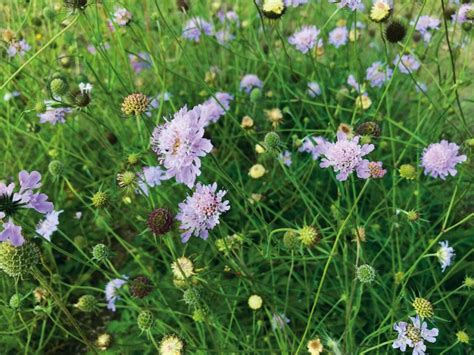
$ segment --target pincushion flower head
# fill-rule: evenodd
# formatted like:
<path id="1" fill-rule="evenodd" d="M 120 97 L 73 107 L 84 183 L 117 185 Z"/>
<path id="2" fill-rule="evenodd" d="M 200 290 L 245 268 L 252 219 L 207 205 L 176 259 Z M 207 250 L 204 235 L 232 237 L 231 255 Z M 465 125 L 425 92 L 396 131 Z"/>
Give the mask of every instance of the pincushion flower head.
<path id="1" fill-rule="evenodd" d="M 3 231 L 0 232 L 0 242 L 8 241 L 15 246 L 19 246 L 23 244 L 25 240 L 21 233 L 22 227 L 15 225 L 13 218 L 22 208 L 33 209 L 42 214 L 52 212 L 54 207 L 52 203 L 48 201 L 48 195 L 35 191 L 41 187 L 41 174 L 36 171 L 30 173 L 22 170 L 19 174 L 20 189 L 15 193 L 15 183 L 6 184 L 0 181 L 0 220 L 7 217 L 10 219 L 3 225 Z"/>
<path id="2" fill-rule="evenodd" d="M 277 19 L 281 17 L 284 13 L 286 9 L 285 4 L 283 0 L 263 0 L 263 2 L 262 11 L 264 15 L 265 16 L 270 19 Z"/>
<path id="3" fill-rule="evenodd" d="M 466 22 L 473 22 L 473 17 L 474 5 L 467 3 L 460 6 L 457 15 L 455 13 L 453 16 L 453 20 L 457 21 L 458 23 L 462 24 Z"/>
<path id="4" fill-rule="evenodd" d="M 370 178 L 369 161 L 362 158 L 371 152 L 375 147 L 371 144 L 359 145 L 359 136 L 356 136 L 350 139 L 348 137 L 344 132 L 339 131 L 337 134 L 337 141 L 333 143 L 329 142 L 325 142 L 322 146 L 321 153 L 323 158 L 320 164 L 321 168 L 333 167 L 334 171 L 337 172 L 336 179 L 340 181 L 345 181 L 352 172 L 356 171 L 358 177 L 364 179 Z"/>
<path id="5" fill-rule="evenodd" d="M 219 119 L 221 117 L 229 110 L 231 101 L 233 100 L 233 96 L 231 94 L 224 92 L 218 92 L 212 97 L 206 101 L 200 106 L 201 112 L 201 116 L 205 126 L 209 125 L 208 124 L 217 122 Z"/>
<path id="6" fill-rule="evenodd" d="M 46 214 L 45 219 L 43 220 L 37 225 L 36 232 L 37 233 L 49 241 L 51 241 L 51 237 L 53 233 L 57 231 L 59 223 L 59 216 L 63 211 L 64 210 L 56 211 L 52 211 Z"/>
<path id="7" fill-rule="evenodd" d="M 445 140 L 441 140 L 440 142 L 431 144 L 426 148 L 424 150 L 421 159 L 421 165 L 424 169 L 424 174 L 429 175 L 435 178 L 440 178 L 444 181 L 448 175 L 454 176 L 457 174 L 456 165 L 461 163 L 467 160 L 466 155 L 459 155 L 459 147 L 456 143 L 451 143 Z"/>
<path id="8" fill-rule="evenodd" d="M 31 46 L 23 39 L 19 41 L 12 41 L 9 46 L 7 50 L 7 54 L 10 58 L 11 57 L 17 56 L 22 57 L 31 49 Z"/>
<path id="9" fill-rule="evenodd" d="M 306 92 L 311 98 L 315 98 L 317 96 L 321 95 L 321 90 L 319 84 L 316 82 L 309 82 L 307 88 Z"/>
<path id="10" fill-rule="evenodd" d="M 222 199 L 228 191 L 222 190 L 217 191 L 217 184 L 205 185 L 197 183 L 195 191 L 192 195 L 187 197 L 185 201 L 179 204 L 179 211 L 176 218 L 181 223 L 180 228 L 183 231 L 182 236 L 182 242 L 186 243 L 192 235 L 206 240 L 208 238 L 209 230 L 213 229 L 219 222 L 219 218 L 221 214 L 229 210 L 230 206 L 228 201 Z"/>
<path id="11" fill-rule="evenodd" d="M 315 26 L 303 26 L 301 29 L 288 38 L 288 42 L 301 52 L 305 54 L 313 48 L 318 44 L 318 37 L 321 31 Z"/>
<path id="12" fill-rule="evenodd" d="M 371 8 L 370 14 L 369 16 L 371 20 L 378 23 L 380 22 L 384 22 L 390 17 L 392 10 L 392 8 L 390 4 L 387 0 L 375 0 Z"/>
<path id="13" fill-rule="evenodd" d="M 434 343 L 439 333 L 438 328 L 428 329 L 427 323 L 421 320 L 418 315 L 415 317 L 410 317 L 412 323 L 400 322 L 394 324 L 394 330 L 398 332 L 398 337 L 391 346 L 395 349 L 399 349 L 404 353 L 408 347 L 413 348 L 413 355 L 424 355 L 426 350 L 426 346 L 423 341 Z"/>
<path id="14" fill-rule="evenodd" d="M 343 45 L 347 44 L 349 32 L 345 26 L 339 26 L 332 30 L 329 34 L 329 43 L 333 45 L 334 47 L 338 48 Z"/>
<path id="15" fill-rule="evenodd" d="M 255 88 L 262 88 L 263 86 L 263 82 L 259 79 L 257 75 L 253 74 L 247 74 L 241 79 L 240 84 L 240 90 L 242 90 L 248 94 Z"/>
<path id="16" fill-rule="evenodd" d="M 52 125 L 56 125 L 58 123 L 65 123 L 66 115 L 71 113 L 73 109 L 66 107 L 52 107 L 53 101 L 45 101 L 46 111 L 37 115 L 40 119 L 40 123 L 48 123 Z"/>
<path id="17" fill-rule="evenodd" d="M 437 256 L 441 266 L 442 270 L 443 273 L 447 267 L 450 266 L 455 256 L 454 248 L 450 247 L 449 246 L 448 241 L 444 241 L 439 243 L 440 247 L 437 252 L 436 255 Z"/>
<path id="18" fill-rule="evenodd" d="M 379 88 L 383 86 L 386 81 L 390 80 L 393 74 L 393 70 L 387 66 L 386 69 L 381 62 L 374 62 L 366 71 L 366 80 L 370 82 L 370 86 L 374 88 Z"/>
<path id="19" fill-rule="evenodd" d="M 433 30 L 438 30 L 440 26 L 440 20 L 437 18 L 425 15 L 419 17 L 417 22 L 416 23 L 415 28 L 422 36 L 425 42 L 429 42 L 431 38 L 431 33 L 428 31 Z M 415 21 L 411 21 L 411 25 L 415 25 Z"/>
<path id="20" fill-rule="evenodd" d="M 118 291 L 121 287 L 127 283 L 127 277 L 123 276 L 124 280 L 119 278 L 113 279 L 107 283 L 105 290 L 105 297 L 107 301 L 107 308 L 112 311 L 114 312 L 116 311 L 116 307 L 115 305 L 116 301 L 120 299 L 119 294 L 118 296 Z"/>
<path id="21" fill-rule="evenodd" d="M 199 42 L 202 34 L 209 36 L 213 34 L 214 30 L 212 24 L 199 17 L 194 17 L 188 21 L 185 25 L 182 34 L 183 38 L 195 42 Z"/>
<path id="22" fill-rule="evenodd" d="M 312 156 L 312 160 L 316 160 L 321 156 L 324 144 L 327 143 L 325 139 L 321 137 L 305 137 L 303 140 L 301 145 L 298 150 L 300 152 L 310 153 Z"/>
<path id="23" fill-rule="evenodd" d="M 164 177 L 167 179 L 175 177 L 177 182 L 183 183 L 191 188 L 195 184 L 196 177 L 200 175 L 201 162 L 200 158 L 205 156 L 210 152 L 213 147 L 209 139 L 204 138 L 204 123 L 201 114 L 201 110 L 199 106 L 195 107 L 189 111 L 186 106 L 175 113 L 172 120 L 156 127 L 152 133 L 151 144 L 153 151 L 157 154 L 160 161 L 166 170 Z"/>
<path id="24" fill-rule="evenodd" d="M 117 8 L 115 12 L 113 18 L 114 21 L 117 25 L 122 27 L 127 25 L 132 20 L 132 16 L 131 12 L 124 8 Z"/>
<path id="25" fill-rule="evenodd" d="M 420 63 L 415 56 L 407 54 L 400 57 L 398 54 L 397 56 L 393 62 L 394 65 L 398 65 L 398 67 L 401 73 L 405 74 L 409 74 L 413 72 L 416 72 L 420 67 Z"/>

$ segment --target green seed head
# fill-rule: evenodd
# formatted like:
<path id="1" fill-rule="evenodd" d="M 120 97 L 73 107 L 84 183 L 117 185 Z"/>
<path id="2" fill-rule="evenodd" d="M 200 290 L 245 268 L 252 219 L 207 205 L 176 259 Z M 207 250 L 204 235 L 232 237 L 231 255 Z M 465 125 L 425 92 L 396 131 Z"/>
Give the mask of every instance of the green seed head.
<path id="1" fill-rule="evenodd" d="M 409 164 L 404 164 L 400 166 L 399 171 L 400 176 L 405 179 L 409 180 L 413 180 L 415 179 L 417 174 L 416 171 L 415 167 Z"/>
<path id="2" fill-rule="evenodd" d="M 16 294 L 12 295 L 9 301 L 9 304 L 12 309 L 16 309 L 15 310 L 20 308 L 22 304 L 22 297 L 24 297 L 20 294 Z"/>
<path id="3" fill-rule="evenodd" d="M 98 261 L 103 261 L 107 259 L 109 255 L 109 249 L 106 245 L 102 244 L 98 244 L 94 246 L 92 252 L 93 258 Z"/>
<path id="4" fill-rule="evenodd" d="M 434 315 L 432 303 L 427 300 L 423 298 L 419 297 L 418 297 L 413 301 L 412 305 L 418 315 L 423 318 L 430 318 Z"/>
<path id="5" fill-rule="evenodd" d="M 419 215 L 415 210 L 411 210 L 407 212 L 407 218 L 409 221 L 414 222 L 418 220 L 420 216 Z"/>
<path id="6" fill-rule="evenodd" d="M 205 310 L 201 309 L 195 309 L 192 316 L 194 321 L 199 323 L 204 322 L 205 322 L 207 317 L 207 313 Z"/>
<path id="7" fill-rule="evenodd" d="M 94 296 L 90 295 L 82 295 L 74 306 L 75 307 L 79 309 L 80 311 L 88 313 L 95 311 L 97 307 L 97 300 Z"/>
<path id="8" fill-rule="evenodd" d="M 109 201 L 109 198 L 107 193 L 102 191 L 98 191 L 91 197 L 92 205 L 96 208 L 102 208 L 106 207 Z"/>
<path id="9" fill-rule="evenodd" d="M 199 305 L 200 295 L 199 291 L 195 288 L 189 288 L 183 292 L 183 301 L 188 305 L 193 307 L 197 307 Z"/>
<path id="10" fill-rule="evenodd" d="M 290 250 L 295 249 L 298 245 L 298 235 L 296 232 L 292 231 L 286 231 L 283 237 L 283 243 L 286 248 Z"/>
<path id="11" fill-rule="evenodd" d="M 153 313 L 147 310 L 141 310 L 137 318 L 137 322 L 138 328 L 142 331 L 146 331 L 150 330 L 153 324 L 154 320 Z"/>
<path id="12" fill-rule="evenodd" d="M 50 81 L 49 87 L 51 92 L 54 96 L 60 96 L 64 95 L 67 91 L 68 87 L 67 81 L 62 77 L 58 76 Z"/>
<path id="13" fill-rule="evenodd" d="M 317 228 L 316 228 L 312 226 L 305 226 L 298 231 L 299 237 L 298 237 L 300 241 L 304 246 L 308 247 L 312 247 L 316 245 L 319 242 L 320 238 L 320 234 Z"/>
<path id="14" fill-rule="evenodd" d="M 40 258 L 40 249 L 32 242 L 26 241 L 21 246 L 15 247 L 7 242 L 0 243 L 0 270 L 2 270 L 11 277 L 18 278 L 24 278 L 32 272 L 34 268 L 38 263 Z"/>
<path id="15" fill-rule="evenodd" d="M 456 333 L 457 341 L 461 343 L 468 344 L 469 344 L 469 340 L 470 340 L 469 336 L 465 331 L 461 330 Z"/>
<path id="16" fill-rule="evenodd" d="M 58 160 L 54 160 L 49 163 L 48 168 L 49 173 L 54 177 L 58 177 L 62 175 L 63 173 L 64 167 L 62 163 Z"/>
<path id="17" fill-rule="evenodd" d="M 376 275 L 375 270 L 372 266 L 365 264 L 366 265 L 362 265 L 357 268 L 356 275 L 358 279 L 361 283 L 370 283 L 374 281 Z"/>
<path id="18" fill-rule="evenodd" d="M 280 139 L 279 135 L 275 132 L 270 132 L 266 134 L 264 140 L 266 148 L 270 150 L 270 149 L 274 149 L 278 147 L 280 143 Z"/>
<path id="19" fill-rule="evenodd" d="M 256 102 L 261 98 L 262 94 L 261 90 L 258 88 L 253 88 L 250 94 L 250 99 L 252 102 Z"/>

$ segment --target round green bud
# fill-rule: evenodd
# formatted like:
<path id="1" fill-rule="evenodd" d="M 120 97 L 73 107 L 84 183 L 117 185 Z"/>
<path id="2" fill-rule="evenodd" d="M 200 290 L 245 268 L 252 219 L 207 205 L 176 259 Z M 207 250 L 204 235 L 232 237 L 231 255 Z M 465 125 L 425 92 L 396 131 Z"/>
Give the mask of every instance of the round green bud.
<path id="1" fill-rule="evenodd" d="M 92 252 L 93 258 L 98 261 L 102 261 L 108 258 L 109 254 L 109 249 L 106 245 L 102 244 L 98 244 L 94 246 Z"/>
<path id="2" fill-rule="evenodd" d="M 40 17 L 36 16 L 35 16 L 33 17 L 32 17 L 31 21 L 33 25 L 38 27 L 42 25 L 42 21 Z"/>
<path id="3" fill-rule="evenodd" d="M 201 309 L 195 309 L 192 316 L 194 321 L 197 322 L 205 322 L 207 317 L 207 314 L 205 310 Z"/>
<path id="4" fill-rule="evenodd" d="M 296 232 L 292 231 L 286 231 L 283 237 L 283 243 L 286 248 L 291 250 L 296 248 L 298 245 L 298 236 Z"/>
<path id="5" fill-rule="evenodd" d="M 64 78 L 60 77 L 56 77 L 51 80 L 49 84 L 49 88 L 53 96 L 60 96 L 64 95 L 67 91 L 68 87 L 67 81 Z"/>
<path id="6" fill-rule="evenodd" d="M 84 295 L 79 298 L 78 302 L 73 306 L 77 308 L 81 311 L 88 313 L 95 311 L 97 307 L 97 300 L 94 296 L 90 295 Z"/>
<path id="7" fill-rule="evenodd" d="M 189 288 L 185 290 L 183 294 L 183 300 L 187 305 L 191 306 L 196 307 L 199 305 L 200 295 L 199 291 L 195 288 Z"/>
<path id="8" fill-rule="evenodd" d="M 62 175 L 63 173 L 64 168 L 63 163 L 57 160 L 54 160 L 50 162 L 48 166 L 48 170 L 51 175 L 55 177 L 58 177 Z"/>
<path id="9" fill-rule="evenodd" d="M 366 265 L 362 265 L 357 268 L 356 275 L 358 279 L 361 283 L 370 283 L 374 281 L 376 275 L 375 270 L 372 266 L 365 264 Z"/>
<path id="10" fill-rule="evenodd" d="M 300 241 L 304 246 L 308 247 L 312 247 L 316 245 L 319 242 L 320 238 L 320 234 L 317 228 L 316 228 L 312 226 L 303 226 L 298 232 L 299 236 L 298 237 Z"/>
<path id="11" fill-rule="evenodd" d="M 36 113 L 40 114 L 45 112 L 47 108 L 46 103 L 45 105 L 44 101 L 39 101 L 35 103 L 34 109 L 36 112 Z"/>
<path id="12" fill-rule="evenodd" d="M 23 296 L 20 294 L 16 294 L 12 295 L 9 301 L 9 304 L 12 309 L 16 309 L 15 310 L 20 308 L 22 304 L 22 300 Z"/>
<path id="13" fill-rule="evenodd" d="M 107 205 L 109 201 L 109 197 L 107 193 L 103 191 L 98 191 L 91 197 L 92 205 L 96 208 L 105 208 Z"/>
<path id="14" fill-rule="evenodd" d="M 466 22 L 462 23 L 462 26 L 461 26 L 464 31 L 469 32 L 471 31 L 472 27 L 472 23 L 470 22 Z"/>
<path id="15" fill-rule="evenodd" d="M 469 138 L 471 139 L 466 140 L 466 144 L 470 147 L 474 147 L 474 138 Z"/>
<path id="16" fill-rule="evenodd" d="M 416 177 L 417 176 L 416 169 L 415 167 L 409 164 L 404 164 L 400 166 L 399 171 L 400 176 L 405 179 L 410 180 L 414 180 Z"/>
<path id="17" fill-rule="evenodd" d="M 414 222 L 418 220 L 420 216 L 419 215 L 415 210 L 411 210 L 407 212 L 407 218 L 409 221 Z"/>
<path id="18" fill-rule="evenodd" d="M 274 149 L 278 147 L 280 143 L 280 139 L 279 135 L 275 132 L 268 132 L 265 136 L 264 141 L 267 149 Z"/>
<path id="19" fill-rule="evenodd" d="M 133 154 L 128 155 L 127 160 L 128 164 L 133 165 L 137 164 L 139 161 L 139 154 L 135 153 L 131 153 Z"/>
<path id="20" fill-rule="evenodd" d="M 253 88 L 250 94 L 250 99 L 252 102 L 256 102 L 261 98 L 262 94 L 261 89 L 257 88 Z"/>
<path id="21" fill-rule="evenodd" d="M 51 21 L 52 20 L 55 18 L 56 14 L 55 10 L 53 8 L 49 7 L 45 7 L 43 10 L 43 15 L 46 19 Z"/>
<path id="22" fill-rule="evenodd" d="M 23 278 L 30 274 L 38 263 L 40 258 L 40 250 L 33 242 L 25 241 L 22 245 L 17 247 L 13 246 L 8 242 L 4 242 L 0 243 L 0 270 L 2 270 L 11 277 L 18 278 Z"/>
<path id="23" fill-rule="evenodd" d="M 153 324 L 154 320 L 153 313 L 147 310 L 141 310 L 137 318 L 137 322 L 138 328 L 142 331 L 146 331 L 150 330 Z"/>
<path id="24" fill-rule="evenodd" d="M 88 240 L 84 236 L 80 235 L 74 237 L 74 244 L 78 247 L 82 249 L 86 248 L 88 244 Z"/>

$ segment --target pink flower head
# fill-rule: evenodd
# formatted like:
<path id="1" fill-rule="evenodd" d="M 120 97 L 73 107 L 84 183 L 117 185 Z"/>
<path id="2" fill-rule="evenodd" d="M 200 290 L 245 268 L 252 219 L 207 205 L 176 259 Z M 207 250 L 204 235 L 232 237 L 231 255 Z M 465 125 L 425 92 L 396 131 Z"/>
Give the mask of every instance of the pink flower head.
<path id="1" fill-rule="evenodd" d="M 204 121 L 201 116 L 201 108 L 198 106 L 189 111 L 186 106 L 175 113 L 172 120 L 155 128 L 152 134 L 151 141 L 152 148 L 166 169 L 165 178 L 175 177 L 177 182 L 183 183 L 191 188 L 195 184 L 196 177 L 200 175 L 201 162 L 200 158 L 205 156 L 212 150 L 212 145 L 209 139 L 204 138 Z"/>
<path id="2" fill-rule="evenodd" d="M 454 143 L 450 143 L 446 140 L 442 140 L 438 143 L 431 144 L 426 148 L 424 150 L 421 159 L 421 165 L 424 169 L 425 175 L 429 175 L 435 178 L 440 178 L 445 180 L 448 175 L 454 176 L 457 174 L 456 165 L 467 160 L 466 155 L 458 155 L 459 151 L 459 146 Z"/>
<path id="3" fill-rule="evenodd" d="M 336 179 L 340 181 L 345 181 L 352 172 L 356 171 L 358 177 L 364 179 L 371 177 L 369 166 L 369 161 L 362 158 L 375 148 L 372 144 L 359 145 L 359 136 L 349 139 L 347 135 L 342 132 L 337 132 L 337 141 L 333 143 L 327 142 L 323 144 L 321 152 L 323 158 L 320 164 L 321 168 L 326 168 L 332 166 L 335 172 L 337 172 Z"/>
<path id="4" fill-rule="evenodd" d="M 319 29 L 315 26 L 303 26 L 300 30 L 289 37 L 288 42 L 292 45 L 298 50 L 303 53 L 306 53 L 313 48 L 318 44 L 318 37 L 320 33 Z"/>
<path id="5" fill-rule="evenodd" d="M 216 192 L 217 188 L 217 184 L 207 185 L 203 185 L 197 182 L 195 191 L 192 196 L 187 196 L 186 200 L 179 204 L 179 211 L 175 219 L 181 222 L 180 229 L 183 230 L 182 237 L 182 242 L 186 243 L 192 235 L 199 237 L 205 240 L 208 238 L 208 231 L 214 228 L 219 222 L 219 218 L 221 214 L 229 210 L 230 206 L 228 201 L 223 201 L 223 198 L 227 192 L 223 189 Z"/>

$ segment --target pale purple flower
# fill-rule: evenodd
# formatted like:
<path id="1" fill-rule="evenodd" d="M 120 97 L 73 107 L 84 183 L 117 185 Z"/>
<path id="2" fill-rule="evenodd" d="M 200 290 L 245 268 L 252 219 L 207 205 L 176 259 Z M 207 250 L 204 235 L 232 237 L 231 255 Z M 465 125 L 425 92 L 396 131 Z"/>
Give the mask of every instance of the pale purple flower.
<path id="1" fill-rule="evenodd" d="M 149 191 L 149 187 L 154 187 L 160 185 L 162 180 L 164 180 L 164 171 L 158 166 L 149 166 L 143 168 L 142 172 L 138 172 L 138 186 L 137 193 L 142 193 L 148 197 Z"/>
<path id="2" fill-rule="evenodd" d="M 358 177 L 364 179 L 370 178 L 370 171 L 368 165 L 369 161 L 362 158 L 371 152 L 375 147 L 371 144 L 359 145 L 359 136 L 356 136 L 351 139 L 343 132 L 337 132 L 337 141 L 334 143 L 326 142 L 322 145 L 321 154 L 324 155 L 319 167 L 326 168 L 332 166 L 335 172 L 337 172 L 336 179 L 340 181 L 345 181 L 352 172 L 356 171 Z"/>
<path id="3" fill-rule="evenodd" d="M 241 79 L 240 86 L 240 90 L 244 90 L 247 94 L 251 92 L 253 88 L 262 88 L 263 86 L 263 82 L 259 79 L 257 75 L 253 74 L 247 74 Z"/>
<path id="4" fill-rule="evenodd" d="M 182 242 L 186 243 L 192 235 L 206 240 L 208 237 L 209 230 L 213 229 L 219 222 L 219 218 L 221 214 L 229 210 L 230 206 L 228 200 L 222 201 L 227 191 L 223 190 L 217 191 L 217 184 L 205 185 L 197 183 L 195 191 L 192 196 L 188 195 L 185 201 L 179 204 L 179 211 L 176 218 L 181 223 L 179 228 L 183 231 L 182 236 Z"/>
<path id="5" fill-rule="evenodd" d="M 315 98 L 317 96 L 321 95 L 321 90 L 319 84 L 316 82 L 309 82 L 307 86 L 307 90 L 306 92 L 311 98 Z"/>
<path id="6" fill-rule="evenodd" d="M 286 325 L 286 324 L 290 323 L 290 319 L 286 317 L 287 316 L 283 313 L 275 313 L 272 315 L 271 324 L 273 331 L 274 331 L 277 329 L 283 329 Z"/>
<path id="7" fill-rule="evenodd" d="M 460 6 L 458 11 L 456 15 L 455 13 L 453 16 L 453 20 L 456 21 L 461 24 L 465 22 L 470 22 L 472 23 L 473 22 L 472 18 L 470 21 L 467 16 L 467 15 L 469 12 L 474 10 L 474 5 L 470 4 L 464 4 Z"/>
<path id="8" fill-rule="evenodd" d="M 136 55 L 134 54 L 129 54 L 128 56 L 130 64 L 135 73 L 138 74 L 144 70 L 150 68 L 151 68 L 151 57 L 149 53 L 145 52 L 141 52 Z"/>
<path id="9" fill-rule="evenodd" d="M 444 242 L 439 242 L 440 246 L 436 254 L 441 265 L 442 271 L 443 273 L 447 267 L 451 265 L 452 259 L 454 259 L 455 255 L 454 248 L 450 247 L 449 248 L 448 241 L 442 241 Z"/>
<path id="10" fill-rule="evenodd" d="M 25 239 L 21 233 L 22 227 L 18 226 L 14 224 L 12 219 L 9 219 L 9 221 L 3 224 L 3 231 L 0 232 L 0 242 L 4 242 L 9 241 L 11 245 L 12 245 L 16 247 L 20 246 L 24 243 Z"/>
<path id="11" fill-rule="evenodd" d="M 224 45 L 233 40 L 234 38 L 235 40 L 235 35 L 233 35 L 228 27 L 225 28 L 216 32 L 215 35 L 216 39 L 219 44 Z"/>
<path id="12" fill-rule="evenodd" d="M 46 111 L 37 115 L 40 119 L 40 123 L 48 123 L 52 125 L 56 125 L 57 123 L 61 123 L 61 124 L 65 123 L 66 115 L 71 113 L 73 109 L 66 107 L 52 107 L 52 101 L 45 101 L 46 107 Z"/>
<path id="13" fill-rule="evenodd" d="M 340 0 L 342 1 L 336 0 L 328 0 L 333 3 L 338 2 L 340 7 L 347 7 L 354 11 L 356 10 L 363 11 L 365 7 L 361 0 Z"/>
<path id="14" fill-rule="evenodd" d="M 105 296 L 107 303 L 107 308 L 113 312 L 117 311 L 116 310 L 116 306 L 115 305 L 116 301 L 120 299 L 119 295 L 118 294 L 118 290 L 125 284 L 126 284 L 128 277 L 124 275 L 121 276 L 125 279 L 121 279 L 117 278 L 108 282 L 105 288 Z"/>
<path id="15" fill-rule="evenodd" d="M 431 144 L 426 148 L 424 150 L 421 159 L 421 165 L 424 169 L 424 174 L 429 175 L 435 178 L 440 178 L 444 181 L 448 175 L 454 176 L 457 174 L 456 165 L 467 160 L 466 155 L 458 155 L 460 147 L 456 143 L 451 143 L 445 140 L 441 140 L 440 142 Z"/>
<path id="16" fill-rule="evenodd" d="M 201 117 L 206 127 L 208 124 L 217 122 L 219 119 L 221 117 L 229 110 L 231 101 L 233 100 L 233 96 L 231 94 L 224 92 L 218 92 L 212 97 L 200 105 L 201 111 Z"/>
<path id="17" fill-rule="evenodd" d="M 393 62 L 394 65 L 398 65 L 398 67 L 401 73 L 408 74 L 412 72 L 416 72 L 420 67 L 420 63 L 415 56 L 407 54 L 400 57 L 398 54 L 397 56 Z"/>
<path id="18" fill-rule="evenodd" d="M 418 92 L 421 92 L 426 93 L 428 89 L 426 84 L 424 83 L 416 83 L 419 84 L 415 86 L 415 90 Z"/>
<path id="19" fill-rule="evenodd" d="M 425 42 L 427 43 L 431 40 L 431 35 L 430 30 L 438 30 L 440 25 L 440 20 L 434 17 L 433 17 L 425 15 L 424 16 L 420 16 L 417 23 L 416 24 L 415 29 L 422 35 Z M 411 24 L 414 25 L 416 21 L 412 21 Z"/>
<path id="20" fill-rule="evenodd" d="M 308 0 L 285 0 L 284 2 L 285 6 L 290 7 L 297 7 L 301 5 L 307 4 L 308 2 Z"/>
<path id="21" fill-rule="evenodd" d="M 209 139 L 204 138 L 204 121 L 201 116 L 201 110 L 199 106 L 195 107 L 189 111 L 186 106 L 175 113 L 172 120 L 156 127 L 153 132 L 151 139 L 151 145 L 153 150 L 158 156 L 160 161 L 164 166 L 166 170 L 165 175 L 165 179 L 175 177 L 177 182 L 183 183 L 191 188 L 195 184 L 196 177 L 200 175 L 201 162 L 200 158 L 205 156 L 212 150 L 212 145 Z"/>
<path id="22" fill-rule="evenodd" d="M 235 24 L 238 26 L 240 25 L 240 21 L 238 15 L 235 11 L 229 11 L 225 12 L 221 10 L 217 14 L 217 16 L 221 23 L 228 24 Z"/>
<path id="23" fill-rule="evenodd" d="M 384 65 L 380 62 L 374 62 L 366 71 L 366 80 L 370 82 L 370 86 L 375 88 L 379 88 L 383 86 L 386 81 L 390 80 L 393 74 L 393 70 L 388 67 L 384 68 Z"/>
<path id="24" fill-rule="evenodd" d="M 51 241 L 51 237 L 54 232 L 57 231 L 59 223 L 59 216 L 63 211 L 64 210 L 56 211 L 53 210 L 45 215 L 45 219 L 43 220 L 37 225 L 36 232 L 37 233 L 49 241 Z"/>
<path id="25" fill-rule="evenodd" d="M 347 84 L 353 88 L 356 92 L 360 93 L 364 90 L 362 90 L 362 85 L 358 83 L 354 76 L 355 75 L 350 74 L 348 77 L 347 82 Z"/>
<path id="26" fill-rule="evenodd" d="M 409 324 L 405 322 L 399 322 L 394 324 L 394 328 L 398 333 L 398 337 L 391 346 L 395 349 L 399 349 L 403 352 L 406 352 L 407 346 L 413 349 L 412 354 L 415 355 L 424 355 L 426 350 L 426 346 L 423 341 L 434 343 L 440 331 L 437 328 L 429 329 L 426 322 L 422 322 L 418 315 L 415 317 L 410 317 L 412 324 Z"/>
<path id="27" fill-rule="evenodd" d="M 298 50 L 303 53 L 306 53 L 313 48 L 318 44 L 318 37 L 321 31 L 315 26 L 303 26 L 300 30 L 296 32 L 291 36 L 289 37 L 288 42 L 292 45 Z"/>
<path id="28" fill-rule="evenodd" d="M 113 19 L 116 24 L 122 27 L 127 25 L 132 19 L 132 14 L 127 9 L 123 8 L 119 8 L 115 11 Z"/>
<path id="29" fill-rule="evenodd" d="M 212 24 L 199 17 L 194 17 L 186 23 L 182 34 L 183 38 L 196 42 L 199 42 L 200 38 L 202 34 L 208 35 L 212 35 L 214 31 Z"/>
<path id="30" fill-rule="evenodd" d="M 337 48 L 346 44 L 347 44 L 349 32 L 345 26 L 339 26 L 332 30 L 329 34 L 329 38 L 328 42 Z"/>
<path id="31" fill-rule="evenodd" d="M 22 58 L 31 48 L 31 46 L 23 39 L 19 41 L 17 41 L 11 42 L 7 50 L 7 53 L 9 57 L 13 57 L 17 55 Z"/>
<path id="32" fill-rule="evenodd" d="M 302 142 L 302 144 L 297 151 L 301 152 L 310 153 L 312 156 L 312 160 L 316 160 L 321 156 L 323 147 L 327 142 L 324 138 L 320 137 L 305 137 Z"/>
<path id="33" fill-rule="evenodd" d="M 289 167 L 292 165 L 292 161 L 291 154 L 289 151 L 285 151 L 281 153 L 280 153 L 278 157 L 279 161 L 283 163 L 285 165 Z"/>

